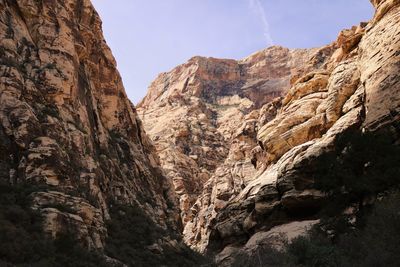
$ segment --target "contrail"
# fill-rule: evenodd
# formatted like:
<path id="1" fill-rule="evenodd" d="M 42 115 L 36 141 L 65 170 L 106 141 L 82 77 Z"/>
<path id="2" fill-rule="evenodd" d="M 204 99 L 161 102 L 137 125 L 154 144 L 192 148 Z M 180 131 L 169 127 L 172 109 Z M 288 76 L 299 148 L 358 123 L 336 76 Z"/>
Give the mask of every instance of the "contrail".
<path id="1" fill-rule="evenodd" d="M 270 28 L 269 23 L 267 18 L 266 13 L 260 1 L 261 0 L 248 0 L 250 5 L 250 7 L 255 14 L 259 17 L 263 25 L 263 34 L 267 42 L 267 44 L 271 46 L 275 44 L 274 43 L 270 33 Z"/>

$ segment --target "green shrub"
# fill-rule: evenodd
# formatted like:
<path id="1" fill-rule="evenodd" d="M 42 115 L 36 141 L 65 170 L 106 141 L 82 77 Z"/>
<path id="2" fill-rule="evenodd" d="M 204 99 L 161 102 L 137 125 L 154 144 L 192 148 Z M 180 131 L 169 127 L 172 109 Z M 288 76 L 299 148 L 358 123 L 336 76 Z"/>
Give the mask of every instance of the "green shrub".
<path id="1" fill-rule="evenodd" d="M 302 236 L 297 238 L 290 243 L 287 248 L 287 253 L 295 266 L 326 267 L 332 267 L 339 266 L 337 260 L 338 255 L 337 250 L 334 246 L 329 239 L 321 235 L 316 234 L 312 234 L 308 236 Z"/>
<path id="2" fill-rule="evenodd" d="M 59 236 L 54 240 L 50 238 L 43 232 L 42 225 L 42 218 L 39 213 L 31 209 L 31 200 L 29 196 L 32 192 L 45 189 L 29 185 L 12 186 L 5 184 L 0 184 L 0 266 L 36 266 L 40 267 L 53 266 L 89 266 L 98 267 L 107 266 L 102 257 L 94 252 L 90 252 L 86 249 L 80 246 L 78 242 L 71 237 L 74 235 L 63 235 Z"/>
<path id="3" fill-rule="evenodd" d="M 318 158 L 314 172 L 316 187 L 324 191 L 339 195 L 344 191 L 349 192 L 357 197 L 362 197 L 368 194 L 375 194 L 383 191 L 389 188 L 400 184 L 400 147 L 394 144 L 394 139 L 390 134 L 384 133 L 374 133 L 368 132 L 364 133 L 354 132 L 350 132 L 337 138 L 335 145 L 335 152 L 325 154 Z"/>
<path id="4" fill-rule="evenodd" d="M 400 193 L 392 193 L 383 200 L 378 203 L 364 216 L 365 223 L 363 227 L 356 229 L 350 229 L 334 239 L 328 238 L 325 233 L 321 230 L 319 225 L 313 228 L 308 235 L 299 237 L 290 242 L 282 251 L 278 251 L 268 246 L 262 246 L 253 254 L 240 253 L 236 256 L 235 263 L 231 266 L 238 267 L 285 266 L 320 267 L 390 267 L 400 266 L 400 214 L 399 210 L 400 204 Z"/>
<path id="5" fill-rule="evenodd" d="M 108 256 L 119 260 L 129 266 L 192 266 L 208 266 L 206 260 L 201 256 L 183 245 L 179 245 L 179 250 L 173 247 L 166 245 L 161 245 L 162 253 L 153 252 L 148 247 L 154 244 L 165 237 L 175 236 L 156 225 L 139 207 L 113 204 L 110 209 L 111 219 L 108 224 L 108 236 L 105 251 Z"/>
<path id="6" fill-rule="evenodd" d="M 261 245 L 254 253 L 250 255 L 243 252 L 239 252 L 235 257 L 232 267 L 281 267 L 290 266 L 290 261 L 291 259 L 285 252 L 279 251 L 268 245 Z"/>
<path id="7" fill-rule="evenodd" d="M 41 188 L 30 185 L 12 186 L 5 184 L 0 184 L 0 266 L 24 266 L 45 267 L 49 266 L 96 267 L 110 266 L 110 263 L 106 263 L 104 257 L 81 246 L 72 233 L 61 234 L 54 240 L 47 236 L 42 230 L 42 218 L 39 213 L 31 209 L 31 201 L 30 196 L 31 192 L 47 190 L 45 188 Z M 164 245 L 162 254 L 155 253 L 146 248 L 159 240 L 171 234 L 159 227 L 138 208 L 132 206 L 112 205 L 110 210 L 112 219 L 108 224 L 108 237 L 105 252 L 108 256 L 118 259 L 129 266 L 199 266 L 206 263 L 205 259 L 182 244 L 178 249 Z M 68 207 L 58 205 L 51 206 L 65 211 L 69 211 Z"/>
<path id="8" fill-rule="evenodd" d="M 344 235 L 340 238 L 338 246 L 341 250 L 342 266 L 400 266 L 400 215 L 399 211 L 400 203 L 400 195 L 398 192 L 391 194 L 381 201 L 376 204 L 371 213 L 366 216 L 365 221 L 365 226 L 349 234 Z"/>

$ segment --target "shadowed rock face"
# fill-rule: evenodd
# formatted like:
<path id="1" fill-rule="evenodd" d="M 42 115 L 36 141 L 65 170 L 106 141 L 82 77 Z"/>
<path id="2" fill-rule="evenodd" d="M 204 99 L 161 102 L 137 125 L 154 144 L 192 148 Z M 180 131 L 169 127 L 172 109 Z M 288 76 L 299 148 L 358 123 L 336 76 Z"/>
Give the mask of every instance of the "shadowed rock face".
<path id="1" fill-rule="evenodd" d="M 167 176 L 173 180 L 175 189 L 179 196 L 184 229 L 184 240 L 198 251 L 222 252 L 217 258 L 220 263 L 229 265 L 230 256 L 242 248 L 250 250 L 251 240 L 270 236 L 270 228 L 289 229 L 292 221 L 316 222 L 316 215 L 326 199 L 326 194 L 316 189 L 315 184 L 318 179 L 313 172 L 316 162 L 325 155 L 335 150 L 335 141 L 349 132 L 374 131 L 384 129 L 396 132 L 395 124 L 400 120 L 399 63 L 400 39 L 399 26 L 400 6 L 397 0 L 372 1 L 377 13 L 371 21 L 340 32 L 336 41 L 329 45 L 318 49 L 302 50 L 290 50 L 279 47 L 271 47 L 240 61 L 196 57 L 167 73 L 162 74 L 150 85 L 148 94 L 140 104 L 138 109 L 146 130 L 155 144 Z"/>
<path id="2" fill-rule="evenodd" d="M 48 186 L 47 192 L 34 192 L 33 199 L 34 208 L 40 211 L 45 219 L 45 230 L 54 236 L 61 232 L 70 231 L 88 247 L 102 249 L 104 245 L 107 232 L 104 221 L 111 219 L 108 212 L 110 202 L 138 205 L 164 229 L 176 230 L 179 216 L 174 206 L 175 198 L 168 180 L 163 176 L 155 150 L 145 133 L 134 107 L 127 98 L 113 57 L 102 35 L 100 18 L 88 0 L 46 1 L 20 0 L 16 1 L 0 0 L 0 178 L 2 183 L 7 182 L 13 184 L 28 183 Z M 65 210 L 57 209 L 65 205 Z"/>

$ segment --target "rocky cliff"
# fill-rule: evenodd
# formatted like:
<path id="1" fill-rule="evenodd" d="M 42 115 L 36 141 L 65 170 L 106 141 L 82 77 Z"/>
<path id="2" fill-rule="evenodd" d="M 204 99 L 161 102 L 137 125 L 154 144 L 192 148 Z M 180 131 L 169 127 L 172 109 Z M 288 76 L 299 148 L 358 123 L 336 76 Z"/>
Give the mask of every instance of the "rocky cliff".
<path id="1" fill-rule="evenodd" d="M 230 266 L 238 254 L 253 255 L 262 244 L 282 245 L 282 238 L 290 241 L 321 221 L 322 215 L 332 204 L 338 206 L 329 212 L 329 218 L 345 214 L 352 224 L 362 209 L 382 197 L 382 193 L 400 184 L 399 159 L 400 122 L 399 47 L 400 0 L 371 0 L 377 12 L 372 20 L 341 32 L 335 42 L 321 48 L 307 49 L 288 49 L 275 45 L 241 60 L 195 57 L 167 73 L 163 73 L 151 84 L 147 95 L 136 109 L 127 99 L 115 61 L 102 35 L 100 18 L 88 0 L 47 1 L 17 0 L 0 0 L 0 167 L 0 265 L 70 266 L 195 266 L 206 261 L 182 244 L 181 231 L 185 243 L 200 252 L 214 254 L 219 265 Z M 326 226 L 326 232 L 332 236 L 336 233 Z"/>
<path id="2" fill-rule="evenodd" d="M 144 122 L 145 128 L 152 138 L 161 159 L 161 164 L 167 175 L 173 182 L 175 191 L 180 196 L 180 205 L 183 222 L 187 222 L 195 217 L 191 208 L 201 193 L 204 185 L 216 173 L 226 174 L 232 170 L 232 177 L 226 177 L 227 182 L 237 177 L 240 181 L 253 174 L 253 168 L 249 159 L 250 151 L 256 144 L 256 122 L 259 116 L 259 110 L 263 107 L 263 120 L 267 120 L 274 115 L 280 103 L 278 99 L 290 88 L 290 78 L 300 75 L 309 68 L 318 68 L 322 66 L 322 59 L 331 52 L 329 48 L 322 51 L 316 49 L 292 50 L 281 47 L 271 47 L 239 61 L 222 59 L 195 57 L 168 73 L 161 74 L 150 86 L 148 94 L 138 106 L 138 112 Z M 239 183 L 235 190 L 241 190 Z"/>
<path id="3" fill-rule="evenodd" d="M 342 31 L 335 42 L 322 48 L 298 50 L 291 50 L 280 47 L 270 47 L 240 61 L 220 59 L 196 57 L 168 72 L 162 74 L 152 83 L 146 96 L 138 106 L 138 112 L 144 123 L 145 128 L 155 145 L 167 177 L 171 178 L 176 192 L 179 196 L 185 242 L 200 252 L 217 252 L 217 261 L 222 265 L 230 265 L 234 254 L 244 250 L 250 253 L 261 243 L 268 242 L 276 235 L 286 234 L 290 240 L 318 222 L 320 212 L 332 198 L 332 193 L 322 186 L 331 169 L 325 167 L 326 161 L 341 163 L 358 140 L 364 140 L 369 133 L 387 133 L 394 142 L 399 139 L 400 100 L 399 67 L 400 35 L 399 31 L 400 11 L 400 2 L 393 0 L 371 1 L 377 11 L 371 21 Z M 365 173 L 374 168 L 370 160 L 366 159 L 354 173 Z M 348 187 L 340 182 L 334 186 L 341 186 L 341 191 L 334 194 L 352 194 L 353 188 Z M 363 204 L 370 195 L 363 194 L 360 200 Z M 339 164 L 338 169 L 346 167 Z"/>
<path id="4" fill-rule="evenodd" d="M 99 17 L 89 0 L 47 1 L 15 0 L 0 0 L 0 184 L 35 186 L 36 190 L 29 196 L 32 208 L 43 217 L 43 227 L 46 234 L 55 238 L 63 234 L 71 235 L 87 248 L 100 251 L 104 250 L 109 236 L 107 225 L 115 219 L 109 210 L 115 206 L 135 207 L 143 212 L 142 216 L 149 217 L 150 221 L 168 233 L 151 245 L 148 250 L 157 251 L 158 258 L 163 246 L 173 244 L 172 250 L 180 246 L 173 236 L 178 236 L 180 225 L 176 198 L 169 181 L 162 173 L 155 150 L 145 132 L 134 107 L 127 98 L 113 56 L 103 37 Z M 142 251 L 147 250 L 143 244 Z"/>

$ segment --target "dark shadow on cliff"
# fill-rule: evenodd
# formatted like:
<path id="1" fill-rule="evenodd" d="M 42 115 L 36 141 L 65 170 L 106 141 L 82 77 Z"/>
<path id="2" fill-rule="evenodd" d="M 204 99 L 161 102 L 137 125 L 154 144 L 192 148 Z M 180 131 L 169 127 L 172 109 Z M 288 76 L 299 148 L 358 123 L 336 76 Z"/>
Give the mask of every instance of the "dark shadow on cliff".
<path id="1" fill-rule="evenodd" d="M 72 233 L 59 234 L 54 240 L 43 231 L 43 219 L 40 213 L 31 208 L 31 192 L 46 191 L 47 187 L 24 184 L 12 186 L 4 183 L 0 185 L 0 266 L 22 266 L 45 267 L 49 266 L 84 267 L 122 266 L 122 264 L 108 262 L 101 253 L 90 251 L 85 247 L 81 246 Z M 140 209 L 132 206 L 114 204 L 110 210 L 111 219 L 108 223 L 108 236 L 104 253 L 108 256 L 116 259 L 129 266 L 211 266 L 205 258 L 191 250 L 182 243 L 179 236 L 162 229 L 158 226 Z M 160 246 L 153 245 L 161 242 Z M 173 242 L 170 238 L 178 240 Z"/>
<path id="2" fill-rule="evenodd" d="M 354 131 L 347 133 L 336 140 L 334 151 L 323 155 L 311 162 L 315 188 L 327 193 L 328 197 L 319 214 L 321 222 L 311 230 L 307 236 L 297 238 L 287 245 L 280 251 L 268 246 L 260 247 L 250 255 L 245 253 L 239 253 L 233 266 L 333 266 L 337 267 L 348 266 L 400 266 L 400 215 L 399 211 L 400 203 L 400 148 L 397 143 L 399 139 L 399 134 L 395 126 L 391 132 L 362 133 Z"/>
<path id="3" fill-rule="evenodd" d="M 130 266 L 140 267 L 155 266 L 211 266 L 204 257 L 185 246 L 178 235 L 161 228 L 157 225 L 139 208 L 132 206 L 113 204 L 110 209 L 110 215 L 112 219 L 109 222 L 107 227 L 108 231 L 108 238 L 106 244 L 105 253 L 109 256 L 118 260 Z"/>
<path id="4" fill-rule="evenodd" d="M 396 142 L 399 133 L 386 131 L 373 133 L 371 132 L 361 133 L 357 131 L 351 131 L 337 138 L 334 151 L 323 155 L 316 160 L 314 174 L 315 188 L 328 193 L 328 200 L 322 211 L 322 216 L 334 216 L 351 204 L 357 204 L 361 209 L 367 204 L 374 200 L 378 194 L 390 189 L 398 188 L 400 184 L 400 147 Z"/>
<path id="5" fill-rule="evenodd" d="M 30 194 L 36 191 L 45 189 L 30 185 L 22 185 L 12 186 L 5 184 L 0 184 L 0 266 L 27 266 L 31 267 L 36 266 L 40 267 L 61 266 L 102 267 L 108 266 L 100 255 L 94 252 L 90 252 L 79 245 L 78 241 L 74 240 L 71 235 L 66 234 L 60 235 L 54 240 L 44 233 L 42 226 L 43 221 L 41 216 L 38 212 L 31 209 L 31 203 Z"/>
<path id="6" fill-rule="evenodd" d="M 338 235 L 334 238 L 328 235 L 319 225 L 313 228 L 307 236 L 303 236 L 295 239 L 279 251 L 269 246 L 264 245 L 260 247 L 251 255 L 241 253 L 236 256 L 233 267 L 290 267 L 294 266 L 313 267 L 388 267 L 400 266 L 400 254 L 398 253 L 400 249 L 400 213 L 397 211 L 400 206 L 400 192 L 390 194 L 383 200 L 378 202 L 362 219 L 363 225 L 356 228 L 348 227 L 346 232 Z M 333 229 L 342 231 L 342 229 Z"/>

